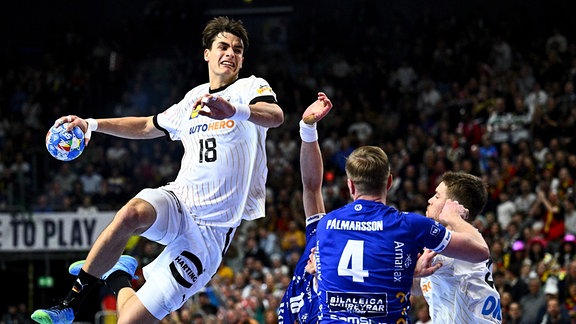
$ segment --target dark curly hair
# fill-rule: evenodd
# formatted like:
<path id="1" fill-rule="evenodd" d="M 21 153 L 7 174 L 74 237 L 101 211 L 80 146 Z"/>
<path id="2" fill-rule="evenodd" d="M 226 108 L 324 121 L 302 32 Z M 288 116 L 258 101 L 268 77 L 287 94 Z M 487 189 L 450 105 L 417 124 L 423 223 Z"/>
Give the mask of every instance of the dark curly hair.
<path id="1" fill-rule="evenodd" d="M 470 222 L 476 218 L 483 210 L 487 201 L 487 190 L 485 185 L 481 178 L 464 172 L 450 172 L 445 173 L 442 177 L 442 180 L 447 188 L 447 198 L 449 198 L 457 201 L 469 210 L 469 217 L 467 220 Z"/>
<path id="2" fill-rule="evenodd" d="M 249 43 L 248 34 L 241 20 L 236 20 L 221 16 L 214 18 L 208 22 L 202 33 L 202 44 L 205 49 L 210 49 L 216 37 L 221 33 L 227 32 L 232 34 L 238 37 L 242 40 L 245 52 L 248 47 Z"/>

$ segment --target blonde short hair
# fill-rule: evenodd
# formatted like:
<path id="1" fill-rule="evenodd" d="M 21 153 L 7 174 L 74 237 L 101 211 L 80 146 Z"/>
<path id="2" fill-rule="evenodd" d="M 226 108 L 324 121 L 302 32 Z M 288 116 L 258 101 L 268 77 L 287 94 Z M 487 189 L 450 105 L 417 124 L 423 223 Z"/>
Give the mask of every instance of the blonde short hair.
<path id="1" fill-rule="evenodd" d="M 345 170 L 348 178 L 353 181 L 358 191 L 364 194 L 382 194 L 386 189 L 390 172 L 390 164 L 387 154 L 380 147 L 374 146 L 363 146 L 354 150 L 346 160 Z"/>

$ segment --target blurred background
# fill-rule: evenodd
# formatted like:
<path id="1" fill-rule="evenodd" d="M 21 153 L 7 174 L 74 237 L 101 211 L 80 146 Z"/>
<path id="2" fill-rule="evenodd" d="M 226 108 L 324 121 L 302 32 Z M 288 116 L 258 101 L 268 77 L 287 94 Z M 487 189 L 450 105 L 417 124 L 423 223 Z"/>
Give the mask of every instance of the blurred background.
<path id="1" fill-rule="evenodd" d="M 85 256 L 94 230 L 104 226 L 117 209 L 142 188 L 159 186 L 176 177 L 182 151 L 180 145 L 163 140 L 129 141 L 97 134 L 79 159 L 66 163 L 51 158 L 44 146 L 44 136 L 57 117 L 70 114 L 94 118 L 158 113 L 180 100 L 189 89 L 208 80 L 202 54 L 201 31 L 208 20 L 220 14 L 243 20 L 251 38 L 241 76 L 257 75 L 269 80 L 287 117 L 282 127 L 268 131 L 268 161 L 269 167 L 267 217 L 241 227 L 220 271 L 206 290 L 165 322 L 274 323 L 275 309 L 303 247 L 304 220 L 300 191 L 298 122 L 304 109 L 324 90 L 332 99 L 336 110 L 318 127 L 326 166 L 324 192 L 328 211 L 348 202 L 343 169 L 344 158 L 359 144 L 381 145 L 391 158 L 395 180 L 389 203 L 403 210 L 424 211 L 439 177 L 446 170 L 462 170 L 485 178 L 490 191 L 488 206 L 476 223 L 490 244 L 494 260 L 495 281 L 501 291 L 503 312 L 508 319 L 510 304 L 522 305 L 521 298 L 529 290 L 511 288 L 519 277 L 527 284 L 536 277 L 542 298 L 528 322 L 537 321 L 546 311 L 546 297 L 555 290 L 566 313 L 576 314 L 576 291 L 572 297 L 568 288 L 576 274 L 569 271 L 576 224 L 574 205 L 576 94 L 572 85 L 576 79 L 576 28 L 569 1 L 381 1 L 371 0 L 349 1 L 224 1 L 24 0 L 4 2 L 0 11 L 0 281 L 4 291 L 0 296 L 0 322 L 7 323 L 21 315 L 27 319 L 33 309 L 50 305 L 68 290 L 72 281 L 66 267 Z M 113 298 L 107 290 L 95 295 L 78 319 L 85 322 L 108 321 L 101 311 L 113 309 Z M 136 237 L 126 249 L 144 265 L 160 252 L 161 247 Z M 414 299 L 413 319 L 425 318 L 426 310 L 422 300 Z"/>

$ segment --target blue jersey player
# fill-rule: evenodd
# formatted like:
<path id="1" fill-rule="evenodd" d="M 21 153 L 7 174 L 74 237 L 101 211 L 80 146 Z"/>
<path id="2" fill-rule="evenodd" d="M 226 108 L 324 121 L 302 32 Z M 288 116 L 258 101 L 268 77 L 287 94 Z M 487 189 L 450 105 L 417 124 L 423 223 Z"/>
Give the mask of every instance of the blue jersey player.
<path id="1" fill-rule="evenodd" d="M 300 132 L 302 140 L 300 159 L 300 166 L 303 185 L 303 201 L 306 218 L 306 245 L 303 254 L 296 265 L 292 280 L 286 290 L 278 310 L 278 324 L 309 323 L 317 323 L 319 304 L 317 290 L 317 282 L 315 278 L 316 268 L 314 253 L 316 242 L 316 230 L 318 222 L 325 214 L 325 208 L 322 195 L 323 161 L 317 139 L 316 123 L 326 115 L 332 107 L 332 103 L 324 93 L 320 92 L 317 100 L 307 108 L 303 115 L 303 119 L 300 123 Z M 434 272 L 441 264 L 432 264 L 433 254 L 427 253 L 417 260 L 416 274 L 424 276 Z"/>
<path id="2" fill-rule="evenodd" d="M 462 218 L 468 211 L 456 201 L 447 200 L 438 220 L 430 219 L 418 214 L 399 211 L 386 205 L 387 192 L 392 183 L 389 161 L 386 154 L 380 147 L 364 146 L 355 150 L 346 161 L 347 186 L 354 201 L 327 214 L 317 224 L 317 246 L 315 251 L 320 309 L 318 317 L 320 323 L 409 323 L 410 292 L 419 253 L 425 248 L 455 258 L 471 262 L 479 262 L 489 258 L 489 249 L 481 234 Z M 437 221 L 450 226 L 449 230 Z"/>
<path id="3" fill-rule="evenodd" d="M 303 184 L 303 202 L 306 219 L 306 242 L 305 251 L 296 265 L 292 280 L 286 290 L 278 310 L 278 324 L 311 323 L 317 323 L 317 318 L 319 306 L 317 292 L 316 294 L 315 265 L 312 250 L 316 244 L 316 227 L 319 221 L 325 213 L 322 192 L 323 163 L 317 139 L 316 123 L 326 115 L 332 107 L 331 101 L 324 93 L 320 92 L 316 101 L 306 109 L 303 115 L 303 119 L 300 123 L 300 132 L 302 140 L 300 159 L 300 166 Z"/>

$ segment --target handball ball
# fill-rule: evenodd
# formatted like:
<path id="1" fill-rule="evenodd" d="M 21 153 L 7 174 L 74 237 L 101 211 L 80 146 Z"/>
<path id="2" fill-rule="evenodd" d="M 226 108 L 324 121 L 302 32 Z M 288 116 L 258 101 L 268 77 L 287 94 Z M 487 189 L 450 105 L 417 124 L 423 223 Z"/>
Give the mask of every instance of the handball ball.
<path id="1" fill-rule="evenodd" d="M 78 157 L 83 151 L 85 147 L 84 134 L 81 129 L 77 126 L 72 129 L 72 131 L 65 131 L 68 123 L 64 123 L 58 126 L 50 128 L 46 136 L 46 147 L 49 153 L 55 158 L 62 161 L 70 161 Z"/>

